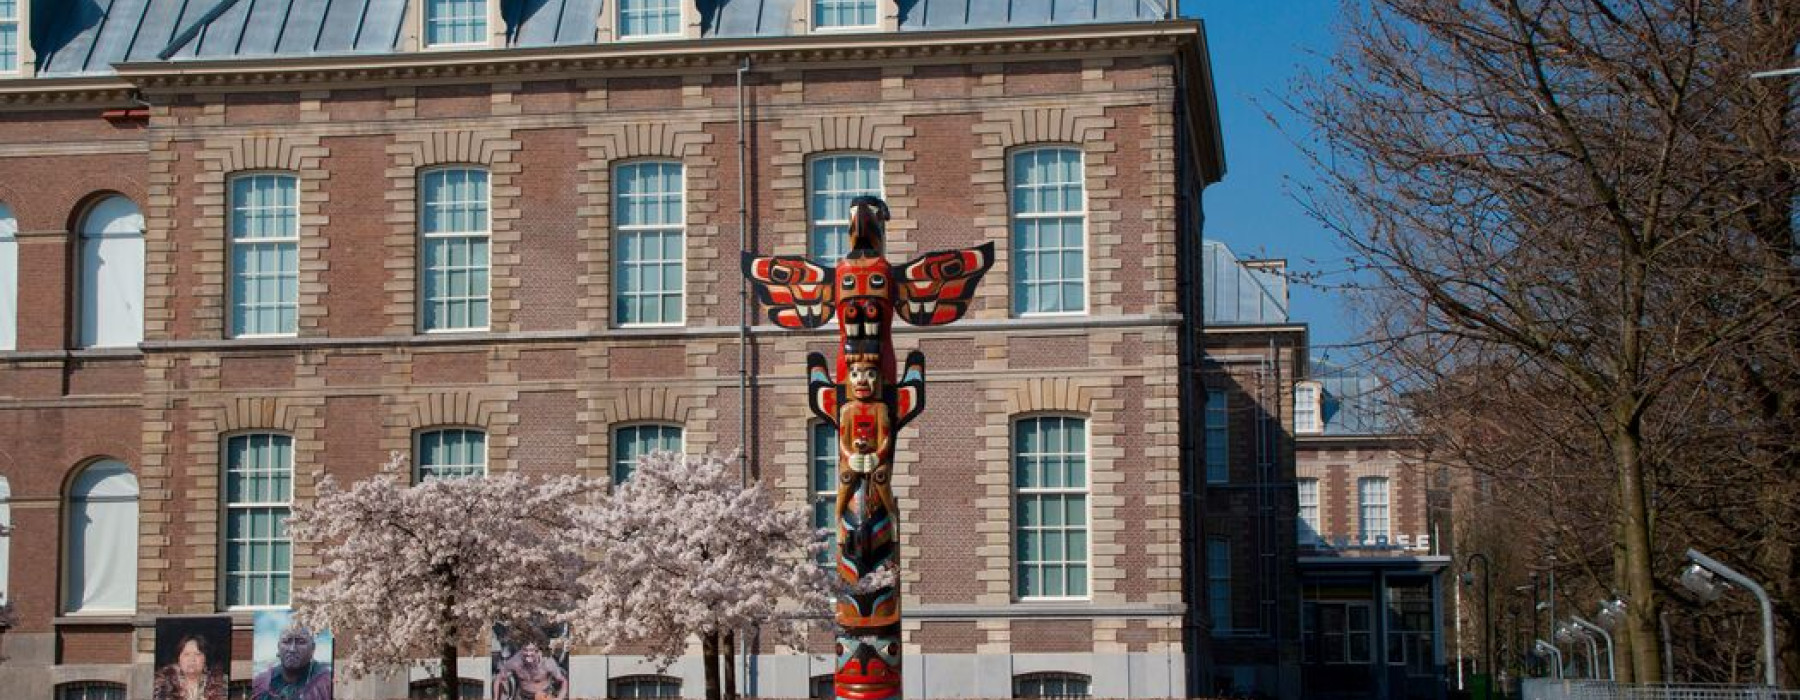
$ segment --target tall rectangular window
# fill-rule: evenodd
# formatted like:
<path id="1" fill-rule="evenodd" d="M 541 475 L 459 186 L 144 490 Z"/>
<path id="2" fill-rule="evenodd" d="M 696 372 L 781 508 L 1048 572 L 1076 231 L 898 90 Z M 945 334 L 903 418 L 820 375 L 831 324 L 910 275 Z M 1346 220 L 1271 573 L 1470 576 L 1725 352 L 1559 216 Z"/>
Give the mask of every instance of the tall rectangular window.
<path id="1" fill-rule="evenodd" d="M 637 425 L 621 428 L 614 433 L 613 448 L 614 456 L 613 475 L 615 484 L 622 483 L 630 477 L 640 457 L 656 451 L 681 452 L 683 448 L 683 430 L 680 426 L 660 425 Z"/>
<path id="2" fill-rule="evenodd" d="M 1213 623 L 1213 634 L 1229 633 L 1232 629 L 1231 572 L 1231 544 L 1223 538 L 1208 538 L 1206 547 L 1207 565 L 1206 577 L 1209 612 Z"/>
<path id="3" fill-rule="evenodd" d="M 622 38 L 637 38 L 681 35 L 681 11 L 679 0 L 618 0 L 618 36 Z"/>
<path id="4" fill-rule="evenodd" d="M 617 170 L 614 214 L 617 228 L 617 262 L 615 276 L 617 317 L 619 325 L 677 325 L 683 323 L 685 220 L 684 183 L 683 165 L 671 162 L 643 162 L 622 166 Z"/>
<path id="5" fill-rule="evenodd" d="M 225 599 L 228 607 L 280 607 L 289 604 L 291 569 L 291 546 L 285 522 L 290 513 L 293 467 L 292 438 L 285 435 L 261 433 L 234 436 L 228 439 L 224 455 L 226 484 L 225 571 Z"/>
<path id="6" fill-rule="evenodd" d="M 1315 544 L 1321 541 L 1318 495 L 1318 479 L 1300 479 L 1296 481 L 1298 506 L 1298 541 L 1302 544 Z"/>
<path id="7" fill-rule="evenodd" d="M 474 168 L 445 168 L 426 172 L 421 179 L 422 201 L 420 215 L 422 270 L 421 311 L 424 331 L 486 330 L 489 323 L 491 221 L 489 175 L 485 170 Z"/>
<path id="8" fill-rule="evenodd" d="M 1207 390 L 1206 395 L 1204 413 L 1205 466 L 1207 483 L 1216 484 L 1228 483 L 1230 479 L 1230 458 L 1229 405 L 1227 392 L 1220 390 Z"/>
<path id="9" fill-rule="evenodd" d="M 425 45 L 430 47 L 487 44 L 488 0 L 424 0 Z"/>
<path id="10" fill-rule="evenodd" d="M 17 316 L 18 312 L 17 300 L 19 295 L 17 225 L 8 207 L 0 202 L 0 351 L 8 351 L 16 349 Z"/>
<path id="11" fill-rule="evenodd" d="M 882 196 L 880 160 L 874 157 L 858 155 L 836 155 L 815 158 L 811 161 L 808 174 L 808 195 L 811 229 L 809 237 L 809 257 L 821 261 L 837 261 L 846 253 L 850 203 L 858 196 Z"/>
<path id="12" fill-rule="evenodd" d="M 80 312 L 77 338 L 80 347 L 127 347 L 139 345 L 144 337 L 145 262 L 144 219 L 134 202 L 122 196 L 112 195 L 94 204 L 83 218 L 80 229 Z"/>
<path id="13" fill-rule="evenodd" d="M 1015 426 L 1014 451 L 1016 498 L 1016 591 L 1020 598 L 1079 598 L 1088 596 L 1087 425 L 1083 419 L 1053 416 L 1021 420 Z"/>
<path id="14" fill-rule="evenodd" d="M 479 430 L 465 429 L 443 429 L 421 432 L 417 439 L 417 469 L 416 480 L 420 482 L 433 479 L 482 477 L 486 474 L 487 462 L 485 433 Z"/>
<path id="15" fill-rule="evenodd" d="M 297 333 L 298 281 L 298 224 L 297 177 L 285 174 L 254 174 L 235 177 L 231 182 L 230 246 L 231 250 L 231 328 L 233 336 L 291 335 Z"/>
<path id="16" fill-rule="evenodd" d="M 1320 433 L 1323 428 L 1321 418 L 1321 388 L 1319 384 L 1311 382 L 1303 382 L 1296 385 L 1294 391 L 1294 430 L 1298 433 Z"/>
<path id="17" fill-rule="evenodd" d="M 1077 313 L 1085 311 L 1085 191 L 1082 153 L 1075 148 L 1039 148 L 1018 152 L 1012 156 L 1012 210 L 1014 234 L 1014 311 L 1019 314 L 1046 313 Z"/>
<path id="18" fill-rule="evenodd" d="M 838 488 L 838 431 L 832 426 L 823 422 L 813 424 L 810 431 L 809 448 L 810 482 L 809 489 L 813 498 L 813 528 L 828 531 L 827 548 L 818 554 L 820 565 L 833 566 L 836 559 L 836 528 L 835 511 Z"/>
<path id="19" fill-rule="evenodd" d="M 0 0 L 0 73 L 13 73 L 19 71 L 20 42 L 18 0 Z"/>
<path id="20" fill-rule="evenodd" d="M 1390 540 L 1389 494 L 1389 479 L 1381 477 L 1366 477 L 1357 480 L 1360 515 L 1359 521 L 1360 539 L 1364 545 L 1384 543 Z"/>
<path id="21" fill-rule="evenodd" d="M 814 28 L 826 29 L 872 27 L 877 24 L 877 0 L 813 0 Z"/>

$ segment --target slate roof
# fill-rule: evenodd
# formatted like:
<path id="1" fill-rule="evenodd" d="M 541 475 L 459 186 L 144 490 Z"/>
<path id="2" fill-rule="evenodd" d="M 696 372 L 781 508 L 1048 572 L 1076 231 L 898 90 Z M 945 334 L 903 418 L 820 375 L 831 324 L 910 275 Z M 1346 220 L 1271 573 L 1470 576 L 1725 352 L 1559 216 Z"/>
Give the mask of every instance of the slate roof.
<path id="1" fill-rule="evenodd" d="M 1206 240 L 1202 247 L 1203 323 L 1208 326 L 1263 325 L 1282 325 L 1289 324 L 1287 279 L 1277 271 L 1247 265 L 1227 247 L 1218 241 Z"/>
<path id="2" fill-rule="evenodd" d="M 30 0 L 33 4 L 32 41 L 39 59 L 38 76 L 63 77 L 109 74 L 114 63 L 165 60 L 207 60 L 378 54 L 397 52 L 410 0 Z M 1161 20 L 1170 14 L 1168 0 L 899 0 L 901 32 L 1105 23 Z M 594 43 L 598 18 L 610 0 L 501 0 L 501 13 L 511 47 L 567 46 Z M 810 0 L 683 0 L 699 3 L 703 38 L 781 37 L 793 33 L 794 3 Z"/>

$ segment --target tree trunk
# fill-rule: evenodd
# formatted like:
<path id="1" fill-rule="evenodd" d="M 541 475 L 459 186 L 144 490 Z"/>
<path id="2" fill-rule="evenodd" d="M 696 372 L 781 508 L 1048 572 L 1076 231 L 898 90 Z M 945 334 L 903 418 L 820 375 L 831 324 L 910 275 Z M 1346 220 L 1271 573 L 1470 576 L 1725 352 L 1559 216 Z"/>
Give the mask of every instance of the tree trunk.
<path id="1" fill-rule="evenodd" d="M 1636 640 L 1621 627 L 1612 631 L 1614 646 L 1613 657 L 1616 680 L 1620 683 L 1632 683 L 1635 676 L 1631 650 Z M 1614 591 L 1628 589 L 1622 573 L 1628 570 L 1624 547 L 1618 543 L 1624 542 L 1623 533 L 1624 519 L 1620 518 L 1619 529 L 1615 531 L 1614 558 L 1614 572 L 1612 584 Z"/>
<path id="2" fill-rule="evenodd" d="M 440 673 L 439 677 L 440 695 L 441 700 L 458 700 L 459 688 L 457 669 L 457 660 L 458 650 L 454 641 L 442 645 L 439 651 Z"/>
<path id="3" fill-rule="evenodd" d="M 705 700 L 721 700 L 719 677 L 719 657 L 720 645 L 718 635 L 714 633 L 702 633 L 703 672 L 705 679 Z"/>
<path id="4" fill-rule="evenodd" d="M 439 655 L 440 669 L 439 680 L 441 700 L 458 700 L 457 650 L 458 631 L 454 615 L 456 580 L 454 565 L 448 565 L 437 572 L 442 581 L 443 591 L 440 596 L 438 613 L 440 638 Z"/>
<path id="5" fill-rule="evenodd" d="M 722 655 L 724 660 L 723 677 L 723 692 L 724 700 L 738 700 L 738 693 L 736 679 L 736 635 L 735 631 L 723 633 Z"/>
<path id="6" fill-rule="evenodd" d="M 1662 682 L 1661 650 L 1657 643 L 1656 592 L 1652 566 L 1653 553 L 1649 524 L 1650 515 L 1645 485 L 1642 449 L 1642 421 L 1631 407 L 1619 406 L 1616 415 L 1621 421 L 1613 441 L 1620 471 L 1620 499 L 1626 566 L 1623 574 L 1629 599 L 1623 630 L 1630 638 L 1632 677 L 1639 683 L 1652 684 Z"/>

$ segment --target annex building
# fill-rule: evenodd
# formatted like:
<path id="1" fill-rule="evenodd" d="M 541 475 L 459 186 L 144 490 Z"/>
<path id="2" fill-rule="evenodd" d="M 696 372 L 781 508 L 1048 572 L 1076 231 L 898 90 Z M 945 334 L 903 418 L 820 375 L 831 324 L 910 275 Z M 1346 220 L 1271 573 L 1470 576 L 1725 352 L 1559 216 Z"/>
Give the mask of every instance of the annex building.
<path id="1" fill-rule="evenodd" d="M 1201 354 L 1201 191 L 1224 171 L 1203 27 L 1153 0 L 0 0 L 0 513 L 15 529 L 0 541 L 0 588 L 18 616 L 0 640 L 0 685 L 9 699 L 104 700 L 148 697 L 155 619 L 227 613 L 238 623 L 232 679 L 248 679 L 249 618 L 313 582 L 318 557 L 281 525 L 324 474 L 363 479 L 394 449 L 413 455 L 415 478 L 522 471 L 621 475 L 647 449 L 747 450 L 760 476 L 801 505 L 835 489 L 816 467 L 834 458 L 805 409 L 803 356 L 836 336 L 778 331 L 746 307 L 740 252 L 833 255 L 849 198 L 875 193 L 891 205 L 890 258 L 993 241 L 998 253 L 969 318 L 950 327 L 898 330 L 898 350 L 923 349 L 931 362 L 930 409 L 898 440 L 909 697 L 1175 697 L 1255 684 L 1297 698 L 1299 592 L 1292 559 L 1294 517 L 1281 492 L 1208 483 Z M 659 672 L 635 657 L 576 650 L 574 697 L 698 695 L 699 662 Z M 834 667 L 827 649 L 759 649 L 740 687 L 760 697 L 806 697 Z M 404 698 L 413 688 L 404 675 L 338 682 L 340 699 Z M 1274 580 L 1218 604 L 1222 567 Z M 1239 508 L 1273 528 L 1244 540 L 1247 524 L 1208 509 Z M 1028 461 L 1062 477 L 1021 487 L 1016 470 Z M 1230 479 L 1292 478 L 1257 464 L 1233 468 Z M 1255 547 L 1284 537 L 1289 554 L 1269 558 Z M 487 661 L 470 657 L 462 673 L 479 684 Z"/>

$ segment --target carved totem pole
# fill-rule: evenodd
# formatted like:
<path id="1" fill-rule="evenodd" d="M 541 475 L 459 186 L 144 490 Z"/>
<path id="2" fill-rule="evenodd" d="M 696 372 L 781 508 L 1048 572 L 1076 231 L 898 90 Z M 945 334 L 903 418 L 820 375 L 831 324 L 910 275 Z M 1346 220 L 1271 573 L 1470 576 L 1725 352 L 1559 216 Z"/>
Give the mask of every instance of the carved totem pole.
<path id="1" fill-rule="evenodd" d="M 886 204 L 876 197 L 859 197 L 851 202 L 848 254 L 834 266 L 792 256 L 757 257 L 745 252 L 743 266 L 774 324 L 791 329 L 818 328 L 837 316 L 840 329 L 839 355 L 833 372 L 819 353 L 808 354 L 809 400 L 812 413 L 838 430 L 838 492 L 836 504 L 837 570 L 847 592 L 839 596 L 836 613 L 841 630 L 837 640 L 836 696 L 842 700 L 888 700 L 902 696 L 898 513 L 891 486 L 895 435 L 924 408 L 924 354 L 910 352 L 897 378 L 891 331 L 894 316 L 916 326 L 949 324 L 961 318 L 970 306 L 977 283 L 993 263 L 993 243 L 963 250 L 929 253 L 894 269 L 883 255 Z"/>

